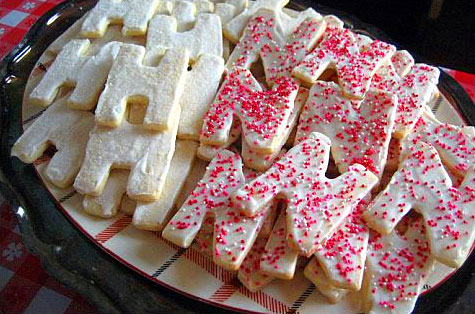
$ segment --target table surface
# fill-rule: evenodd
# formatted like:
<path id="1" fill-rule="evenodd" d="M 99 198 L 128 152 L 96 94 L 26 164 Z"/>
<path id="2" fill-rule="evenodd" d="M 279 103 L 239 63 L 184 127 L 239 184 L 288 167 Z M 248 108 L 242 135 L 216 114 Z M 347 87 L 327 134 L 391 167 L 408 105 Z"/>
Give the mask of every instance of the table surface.
<path id="1" fill-rule="evenodd" d="M 0 313 L 7 313 L 96 313 L 95 309 L 85 300 L 74 291 L 63 286 L 44 271 L 38 258 L 28 252 L 22 243 L 15 218 L 6 200 L 0 197 Z M 0 59 L 6 56 L 22 39 L 29 29 L 39 17 L 63 0 L 24 0 L 0 0 Z M 475 102 L 475 75 L 448 69 L 443 69 L 461 84 Z"/>

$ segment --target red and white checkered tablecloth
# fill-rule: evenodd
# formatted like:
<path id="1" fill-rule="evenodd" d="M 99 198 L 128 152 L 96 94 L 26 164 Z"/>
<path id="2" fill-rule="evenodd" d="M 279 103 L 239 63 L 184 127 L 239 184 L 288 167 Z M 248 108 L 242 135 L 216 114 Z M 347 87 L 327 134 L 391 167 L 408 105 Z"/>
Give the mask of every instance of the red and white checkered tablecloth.
<path id="1" fill-rule="evenodd" d="M 39 259 L 27 251 L 21 241 L 15 217 L 4 199 L 0 195 L 0 313 L 47 313 L 52 314 L 59 313 L 96 313 L 95 309 L 76 293 L 64 287 L 45 273 L 40 264 Z M 0 59 L 6 56 L 21 40 L 29 29 L 39 17 L 63 0 L 0 0 Z M 475 75 L 448 69 L 443 69 L 462 85 L 474 101 Z"/>

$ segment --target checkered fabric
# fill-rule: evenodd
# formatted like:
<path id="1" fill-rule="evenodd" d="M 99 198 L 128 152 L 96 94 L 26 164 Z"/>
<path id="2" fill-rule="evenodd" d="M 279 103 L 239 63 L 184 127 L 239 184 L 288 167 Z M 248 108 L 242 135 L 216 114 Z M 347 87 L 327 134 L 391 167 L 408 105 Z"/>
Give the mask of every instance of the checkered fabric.
<path id="1" fill-rule="evenodd" d="M 10 208 L 0 195 L 0 313 L 7 313 L 95 313 L 94 309 L 76 293 L 63 287 L 60 283 L 48 276 L 42 268 L 39 259 L 28 252 L 22 243 L 15 218 Z M 0 59 L 7 55 L 21 40 L 29 29 L 39 17 L 63 0 L 27 0 L 23 1 L 15 0 L 0 0 Z M 474 101 L 475 75 L 448 69 L 444 69 L 463 86 Z"/>

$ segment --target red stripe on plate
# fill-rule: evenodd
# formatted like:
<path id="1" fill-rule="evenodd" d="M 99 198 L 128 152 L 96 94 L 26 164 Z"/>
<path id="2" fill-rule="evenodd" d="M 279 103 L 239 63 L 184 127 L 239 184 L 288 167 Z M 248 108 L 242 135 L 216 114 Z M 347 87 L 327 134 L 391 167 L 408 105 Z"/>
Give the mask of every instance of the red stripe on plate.
<path id="1" fill-rule="evenodd" d="M 132 221 L 132 217 L 130 216 L 125 215 L 115 221 L 105 229 L 99 233 L 94 237 L 98 242 L 103 244 L 109 240 L 124 229 L 130 225 Z"/>

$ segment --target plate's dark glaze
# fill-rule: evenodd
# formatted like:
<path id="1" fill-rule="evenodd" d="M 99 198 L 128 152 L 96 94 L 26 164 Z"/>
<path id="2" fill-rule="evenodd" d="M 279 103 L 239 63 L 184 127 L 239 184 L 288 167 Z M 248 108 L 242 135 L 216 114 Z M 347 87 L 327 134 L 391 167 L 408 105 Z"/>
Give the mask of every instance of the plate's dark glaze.
<path id="1" fill-rule="evenodd" d="M 1 135 L 0 155 L 2 176 L 6 183 L 0 183 L 0 188 L 6 199 L 10 201 L 18 219 L 24 242 L 33 253 L 39 256 L 47 272 L 66 285 L 78 291 L 102 312 L 112 313 L 119 312 L 131 312 L 135 313 L 152 312 L 159 313 L 173 311 L 194 313 L 211 312 L 228 312 L 188 298 L 149 281 L 118 262 L 90 241 L 59 211 L 40 181 L 32 166 L 21 163 L 18 159 L 10 157 L 11 147 L 22 132 L 21 121 L 21 107 L 24 88 L 31 70 L 47 46 L 62 32 L 94 4 L 94 0 L 66 1 L 38 20 L 20 44 L 1 64 L 0 73 L 2 80 L 0 86 L 0 97 L 2 112 L 0 119 Z M 416 309 L 417 313 L 471 313 L 475 307 L 475 253 L 456 274 L 435 290 L 419 299 Z M 475 107 L 469 97 L 454 80 L 442 72 L 439 86 L 442 91 L 459 110 L 470 126 L 475 124 Z M 351 16 L 305 1 L 299 1 L 298 5 L 290 6 L 298 9 L 311 5 L 318 11 L 324 13 L 333 13 L 343 18 L 349 27 L 387 41 L 391 41 L 383 33 Z"/>

